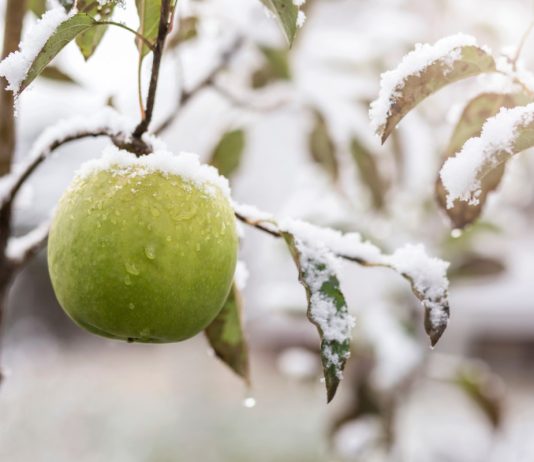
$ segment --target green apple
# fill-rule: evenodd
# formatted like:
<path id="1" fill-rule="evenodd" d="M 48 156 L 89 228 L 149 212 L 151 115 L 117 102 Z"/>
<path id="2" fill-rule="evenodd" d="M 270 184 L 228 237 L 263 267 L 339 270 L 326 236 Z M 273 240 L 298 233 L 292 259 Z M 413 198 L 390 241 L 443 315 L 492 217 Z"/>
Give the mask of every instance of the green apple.
<path id="1" fill-rule="evenodd" d="M 51 226 L 48 245 L 48 261 L 51 280 L 59 302 L 68 315 L 79 325 L 96 334 L 122 340 L 159 343 L 180 341 L 192 337 L 209 325 L 219 312 L 229 292 L 235 271 L 238 243 L 234 214 L 228 196 L 216 181 L 210 181 L 211 167 L 187 164 L 185 168 L 173 166 L 174 159 L 168 153 L 161 163 L 166 168 L 158 168 L 158 162 L 151 162 L 152 154 L 138 159 L 130 154 L 127 162 L 101 161 L 98 167 L 77 176 L 60 201 Z"/>

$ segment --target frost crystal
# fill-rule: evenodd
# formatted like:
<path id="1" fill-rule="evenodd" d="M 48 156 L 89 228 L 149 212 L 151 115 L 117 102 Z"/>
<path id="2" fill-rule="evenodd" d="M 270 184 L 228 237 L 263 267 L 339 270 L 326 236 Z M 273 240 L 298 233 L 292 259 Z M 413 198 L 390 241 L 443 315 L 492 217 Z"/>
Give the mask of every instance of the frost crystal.
<path id="1" fill-rule="evenodd" d="M 67 14 L 63 7 L 57 7 L 46 12 L 36 24 L 28 32 L 20 44 L 18 51 L 13 52 L 0 62 L 0 76 L 5 77 L 8 82 L 7 90 L 18 93 L 21 85 L 30 69 L 33 62 L 48 40 L 54 33 L 61 23 L 67 20 L 74 12 Z"/>
<path id="2" fill-rule="evenodd" d="M 481 186 L 481 178 L 486 172 L 495 167 L 509 156 L 514 155 L 514 145 L 516 141 L 518 129 L 534 122 L 534 102 L 526 106 L 509 109 L 503 107 L 497 115 L 487 120 L 479 137 L 472 138 L 466 142 L 460 152 L 446 161 L 440 173 L 443 184 L 448 193 L 447 198 L 447 207 L 451 208 L 457 199 L 469 202 L 471 204 L 477 204 Z"/>
<path id="3" fill-rule="evenodd" d="M 386 123 L 387 119 L 391 114 L 391 109 L 403 88 L 408 77 L 420 75 L 426 68 L 438 60 L 444 64 L 446 68 L 451 69 L 455 61 L 461 58 L 461 47 L 477 45 L 476 38 L 463 34 L 458 34 L 441 39 L 433 45 L 427 44 L 416 44 L 415 49 L 406 55 L 396 69 L 385 72 L 381 76 L 380 89 L 378 98 L 371 103 L 369 114 L 373 131 L 378 132 Z"/>

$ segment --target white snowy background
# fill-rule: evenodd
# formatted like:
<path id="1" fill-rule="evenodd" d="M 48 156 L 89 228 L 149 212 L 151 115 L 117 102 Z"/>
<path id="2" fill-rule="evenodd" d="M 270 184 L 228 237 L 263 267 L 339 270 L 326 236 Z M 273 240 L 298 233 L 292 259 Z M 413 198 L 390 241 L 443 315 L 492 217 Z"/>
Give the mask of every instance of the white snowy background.
<path id="1" fill-rule="evenodd" d="M 2 362 L 9 371 L 0 391 L 0 459 L 15 462 L 38 461 L 123 462 L 197 461 L 213 462 L 358 461 L 354 453 L 373 431 L 373 421 L 360 421 L 343 428 L 331 447 L 327 435 L 329 420 L 342 412 L 349 392 L 342 387 L 334 403 L 326 407 L 317 358 L 294 346 L 315 340 L 314 328 L 287 313 L 304 312 L 305 298 L 289 256 L 281 243 L 247 228 L 241 256 L 250 274 L 245 292 L 247 328 L 250 337 L 253 386 L 251 392 L 209 354 L 203 336 L 183 344 L 152 346 L 120 344 L 91 336 L 72 326 L 53 299 L 42 254 L 19 276 L 11 292 Z M 376 215 L 343 146 L 356 134 L 387 165 L 391 146 L 380 147 L 371 129 L 365 103 L 377 97 L 380 73 L 395 66 L 416 42 L 430 42 L 463 31 L 497 52 L 511 52 L 534 17 L 532 2 L 525 0 L 317 0 L 291 54 L 293 82 L 253 93 L 245 87 L 247 74 L 261 59 L 251 45 L 239 56 L 221 81 L 242 99 L 260 107 L 282 102 L 281 108 L 264 113 L 236 108 L 210 90 L 202 94 L 162 136 L 172 150 L 197 152 L 204 160 L 225 129 L 244 126 L 248 134 L 245 158 L 232 185 L 234 199 L 277 214 L 362 232 L 388 251 L 406 243 L 424 242 L 431 254 L 443 257 L 450 228 L 434 206 L 429 210 L 441 155 L 463 103 L 492 83 L 477 77 L 450 87 L 431 97 L 401 122 L 398 132 L 406 156 L 403 187 L 390 195 L 387 216 Z M 403 334 L 392 320 L 392 309 L 417 306 L 406 283 L 388 270 L 343 266 L 342 285 L 357 323 L 355 335 L 373 337 L 379 361 L 374 380 L 386 389 L 401 380 L 425 355 L 437 368 L 452 355 L 469 356 L 481 344 L 494 345 L 484 357 L 502 374 L 508 395 L 504 428 L 495 434 L 474 404 L 454 388 L 434 380 L 421 380 L 399 410 L 399 439 L 393 460 L 376 454 L 365 461 L 524 462 L 534 460 L 534 400 L 532 396 L 534 353 L 534 242 L 532 236 L 534 160 L 526 154 L 511 162 L 500 192 L 492 197 L 482 219 L 501 231 L 478 234 L 472 248 L 505 261 L 506 271 L 499 276 L 450 282 L 452 321 L 437 348 L 430 354 L 423 334 L 417 341 Z M 56 63 L 82 85 L 65 85 L 39 79 L 20 99 L 18 160 L 22 160 L 37 136 L 49 125 L 68 116 L 94 114 L 112 95 L 119 112 L 138 117 L 136 89 L 136 51 L 129 33 L 111 29 L 94 57 L 87 64 L 73 45 L 60 54 Z M 236 31 L 253 40 L 283 46 L 283 35 L 256 0 L 204 0 L 198 6 L 206 17 L 200 39 L 184 46 L 181 62 L 165 59 L 157 103 L 157 120 L 173 110 L 182 73 L 187 87 L 203 76 Z M 20 198 L 16 217 L 21 232 L 46 219 L 80 163 L 100 155 L 105 142 L 91 140 L 65 146 L 40 168 Z M 340 198 L 323 172 L 309 160 L 307 137 L 312 121 L 303 106 L 318 105 L 328 117 L 333 136 L 341 148 L 342 182 L 348 198 Z M 534 36 L 525 44 L 524 65 L 534 70 Z M 136 23 L 127 10 L 118 12 L 118 19 Z M 243 407 L 244 398 L 254 396 L 256 407 Z M 178 0 L 184 12 L 194 7 L 185 0 Z"/>

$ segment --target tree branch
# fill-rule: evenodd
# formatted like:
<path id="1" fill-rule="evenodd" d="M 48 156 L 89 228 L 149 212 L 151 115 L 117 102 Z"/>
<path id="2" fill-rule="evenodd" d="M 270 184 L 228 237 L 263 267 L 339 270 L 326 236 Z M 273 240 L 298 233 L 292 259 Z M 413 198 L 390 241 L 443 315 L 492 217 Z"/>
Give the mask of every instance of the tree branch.
<path id="1" fill-rule="evenodd" d="M 199 82 L 194 87 L 189 90 L 181 89 L 178 100 L 177 108 L 154 130 L 154 134 L 159 134 L 170 126 L 177 118 L 181 112 L 182 109 L 188 104 L 191 99 L 203 90 L 213 85 L 217 76 L 226 68 L 232 59 L 239 51 L 244 43 L 244 37 L 237 37 L 226 50 L 222 52 L 219 63 Z"/>
<path id="2" fill-rule="evenodd" d="M 140 140 L 142 136 L 147 130 L 152 119 L 160 69 L 163 52 L 166 38 L 169 31 L 169 20 L 171 11 L 170 0 L 162 0 L 161 5 L 161 10 L 158 35 L 153 52 L 153 57 L 152 70 L 148 93 L 147 99 L 146 110 L 144 116 L 132 134 L 133 138 Z"/>
<path id="3" fill-rule="evenodd" d="M 3 78 L 0 81 L 0 175 L 7 174 L 10 170 L 15 148 L 16 142 L 14 110 L 14 97 L 13 92 L 5 90 L 6 83 Z M 26 0 L 8 0 L 5 13 L 5 25 L 3 47 L 1 58 L 3 59 L 12 52 L 16 51 L 20 42 L 24 15 L 26 11 Z"/>

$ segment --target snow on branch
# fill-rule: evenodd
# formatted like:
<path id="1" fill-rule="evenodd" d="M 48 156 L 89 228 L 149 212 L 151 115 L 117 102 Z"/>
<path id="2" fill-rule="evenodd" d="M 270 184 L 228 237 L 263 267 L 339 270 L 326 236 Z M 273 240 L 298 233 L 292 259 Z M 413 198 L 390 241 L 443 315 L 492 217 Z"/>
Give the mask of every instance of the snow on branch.
<path id="1" fill-rule="evenodd" d="M 447 85 L 456 81 L 485 72 L 495 71 L 495 62 L 488 49 L 478 46 L 475 38 L 464 34 L 458 34 L 441 39 L 433 45 L 427 44 L 417 44 L 414 50 L 406 55 L 395 69 L 386 72 L 381 75 L 380 89 L 378 98 L 371 103 L 369 114 L 372 127 L 384 142 L 401 119 L 422 100 Z"/>
<path id="2" fill-rule="evenodd" d="M 260 212 L 255 208 L 249 209 L 255 212 L 249 217 L 246 212 L 249 206 L 234 204 L 236 215 L 238 219 L 265 232 L 278 237 L 282 236 L 284 232 L 288 232 L 304 243 L 323 246 L 339 258 L 355 262 L 364 266 L 375 267 L 386 267 L 394 270 L 410 282 L 414 294 L 420 300 L 425 311 L 425 329 L 430 338 L 431 344 L 435 345 L 445 330 L 449 319 L 448 287 L 449 283 L 446 273 L 449 264 L 442 260 L 428 256 L 423 245 L 408 244 L 398 249 L 391 255 L 384 254 L 379 248 L 370 242 L 363 240 L 359 233 L 342 233 L 336 230 L 317 226 L 298 220 L 288 219 L 277 222 L 271 215 Z M 271 218 L 266 221 L 261 221 L 264 215 Z"/>
<path id="3" fill-rule="evenodd" d="M 127 137 L 135 125 L 110 108 L 105 109 L 90 116 L 78 116 L 61 121 L 43 131 L 33 145 L 27 158 L 20 165 L 14 165 L 12 173 L 0 178 L 0 204 L 4 206 L 11 202 L 22 185 L 35 169 L 43 161 L 58 147 L 70 141 L 88 137 L 105 136 L 114 137 Z"/>
<path id="4" fill-rule="evenodd" d="M 19 265 L 25 263 L 39 251 L 47 241 L 50 222 L 47 220 L 23 236 L 17 237 L 11 237 L 8 241 L 6 251 L 6 256 L 14 263 Z"/>
<path id="5" fill-rule="evenodd" d="M 497 115 L 487 120 L 482 129 L 480 136 L 469 139 L 455 156 L 448 159 L 443 166 L 440 173 L 442 182 L 447 192 L 447 207 L 453 207 L 455 200 L 461 200 L 473 205 L 478 204 L 481 191 L 481 182 L 488 173 L 506 161 L 513 155 L 534 146 L 534 102 L 529 105 L 510 109 L 502 108 Z"/>

